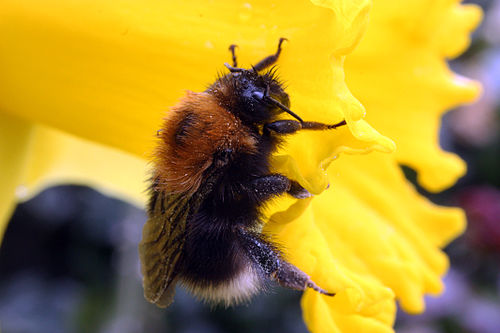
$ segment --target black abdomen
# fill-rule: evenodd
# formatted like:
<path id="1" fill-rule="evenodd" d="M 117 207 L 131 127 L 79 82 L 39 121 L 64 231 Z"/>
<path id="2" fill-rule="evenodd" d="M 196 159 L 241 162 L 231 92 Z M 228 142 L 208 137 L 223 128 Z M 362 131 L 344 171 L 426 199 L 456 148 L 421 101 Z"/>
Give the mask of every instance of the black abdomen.
<path id="1" fill-rule="evenodd" d="M 213 217 L 204 216 L 203 212 L 198 212 L 188 223 L 188 232 L 184 249 L 184 259 L 183 276 L 188 279 L 195 281 L 199 284 L 210 284 L 215 285 L 229 280 L 238 274 L 249 262 L 245 257 L 237 236 L 235 227 L 231 225 L 230 221 L 222 221 Z"/>

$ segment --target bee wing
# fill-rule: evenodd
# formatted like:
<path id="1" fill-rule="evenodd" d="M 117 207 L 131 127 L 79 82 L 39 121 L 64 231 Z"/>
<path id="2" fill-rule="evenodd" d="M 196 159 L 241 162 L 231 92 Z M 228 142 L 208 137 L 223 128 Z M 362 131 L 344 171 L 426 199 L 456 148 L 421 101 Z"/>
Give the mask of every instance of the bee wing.
<path id="1" fill-rule="evenodd" d="M 146 222 L 143 229 L 143 236 L 139 246 L 139 254 L 141 262 L 141 269 L 143 276 L 144 295 L 146 299 L 160 307 L 166 307 L 172 303 L 175 291 L 175 287 L 178 277 L 175 270 L 181 256 L 185 240 L 186 222 L 190 208 L 190 197 L 185 194 L 167 194 L 164 192 L 154 192 L 150 204 L 149 218 Z"/>

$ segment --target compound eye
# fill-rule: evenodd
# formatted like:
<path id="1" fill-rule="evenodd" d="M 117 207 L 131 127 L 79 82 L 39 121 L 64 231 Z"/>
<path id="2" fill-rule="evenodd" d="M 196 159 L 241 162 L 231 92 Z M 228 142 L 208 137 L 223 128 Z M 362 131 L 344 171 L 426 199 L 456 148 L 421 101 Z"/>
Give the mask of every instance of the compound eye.
<path id="1" fill-rule="evenodd" d="M 262 101 L 264 98 L 264 93 L 259 91 L 256 91 L 252 92 L 252 97 L 260 101 Z"/>

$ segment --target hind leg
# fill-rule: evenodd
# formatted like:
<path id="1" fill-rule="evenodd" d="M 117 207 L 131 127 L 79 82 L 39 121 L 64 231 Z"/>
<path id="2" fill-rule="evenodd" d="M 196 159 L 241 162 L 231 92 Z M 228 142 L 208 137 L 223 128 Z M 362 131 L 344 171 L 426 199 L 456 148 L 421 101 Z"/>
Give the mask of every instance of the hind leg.
<path id="1" fill-rule="evenodd" d="M 309 276 L 293 265 L 284 260 L 278 249 L 268 241 L 264 240 L 261 234 L 255 233 L 240 229 L 239 236 L 243 246 L 252 262 L 259 267 L 262 272 L 268 279 L 276 281 L 283 287 L 299 290 L 306 290 L 307 287 L 329 296 L 334 296 L 334 293 L 330 293 L 316 285 Z"/>

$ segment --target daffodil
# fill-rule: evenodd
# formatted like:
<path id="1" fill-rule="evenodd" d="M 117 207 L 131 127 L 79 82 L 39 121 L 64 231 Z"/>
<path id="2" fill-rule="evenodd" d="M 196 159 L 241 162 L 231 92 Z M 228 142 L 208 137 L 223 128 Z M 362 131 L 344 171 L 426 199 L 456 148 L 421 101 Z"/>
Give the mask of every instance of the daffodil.
<path id="1" fill-rule="evenodd" d="M 417 313 L 424 310 L 423 294 L 439 294 L 443 288 L 440 278 L 447 270 L 448 259 L 440 249 L 464 229 L 464 214 L 458 209 L 435 206 L 419 195 L 404 178 L 398 164 L 405 164 L 417 170 L 419 184 L 434 192 L 450 186 L 465 172 L 465 164 L 456 156 L 441 150 L 437 139 L 441 114 L 455 105 L 473 100 L 479 93 L 479 85 L 449 71 L 445 60 L 458 55 L 469 45 L 469 33 L 478 23 L 482 13 L 474 5 L 462 5 L 456 0 L 420 1 L 361 0 L 261 1 L 163 1 L 89 0 L 65 1 L 3 0 L 0 5 L 0 157 L 1 161 L 0 220 L 2 232 L 15 204 L 54 183 L 84 183 L 139 204 L 143 204 L 147 164 L 162 117 L 187 90 L 203 91 L 229 59 L 228 46 L 237 43 L 240 64 L 247 66 L 273 52 L 280 36 L 288 39 L 279 62 L 279 74 L 287 82 L 293 110 L 305 119 L 331 123 L 345 119 L 348 125 L 336 131 L 297 134 L 273 158 L 274 169 L 302 183 L 315 197 L 303 200 L 279 199 L 269 206 L 265 231 L 276 235 L 293 263 L 312 276 L 319 285 L 338 294 L 331 298 L 307 290 L 302 299 L 305 322 L 312 332 L 392 332 L 397 300 L 407 312 Z"/>

